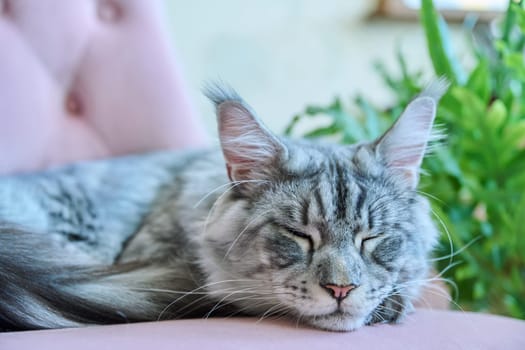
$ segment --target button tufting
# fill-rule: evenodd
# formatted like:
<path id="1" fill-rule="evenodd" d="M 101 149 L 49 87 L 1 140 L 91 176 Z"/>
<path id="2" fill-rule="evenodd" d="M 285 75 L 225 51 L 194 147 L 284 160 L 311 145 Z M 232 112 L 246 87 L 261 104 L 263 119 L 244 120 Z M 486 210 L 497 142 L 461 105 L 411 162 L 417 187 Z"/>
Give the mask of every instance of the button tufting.
<path id="1" fill-rule="evenodd" d="M 82 105 L 79 98 L 78 97 L 75 93 L 70 93 L 67 97 L 65 103 L 65 107 L 67 111 L 70 115 L 74 115 L 77 116 L 81 114 L 82 112 Z"/>
<path id="2" fill-rule="evenodd" d="M 109 0 L 100 0 L 98 8 L 98 15 L 100 19 L 106 22 L 114 22 L 121 18 L 122 14 L 122 8 L 118 4 L 113 1 Z"/>
<path id="3" fill-rule="evenodd" d="M 0 0 L 0 14 L 8 14 L 9 12 L 9 5 L 8 0 Z"/>

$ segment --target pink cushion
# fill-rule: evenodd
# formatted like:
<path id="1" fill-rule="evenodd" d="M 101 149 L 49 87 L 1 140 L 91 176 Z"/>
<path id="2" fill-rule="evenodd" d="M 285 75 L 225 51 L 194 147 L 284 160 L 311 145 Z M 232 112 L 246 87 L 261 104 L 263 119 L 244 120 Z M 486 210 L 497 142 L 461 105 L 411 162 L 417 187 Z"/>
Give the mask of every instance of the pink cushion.
<path id="1" fill-rule="evenodd" d="M 162 20 L 161 4 L 160 0 L 0 0 L 0 173 L 32 170 L 76 160 L 147 151 L 162 148 L 175 148 L 202 145 L 205 141 L 205 135 L 191 107 L 171 50 L 171 44 Z"/>
<path id="2" fill-rule="evenodd" d="M 363 328 L 353 333 L 333 333 L 302 327 L 288 321 L 265 320 L 261 322 L 251 318 L 243 319 L 238 318 L 228 319 L 185 320 L 111 326 L 88 327 L 88 328 L 0 334 L 0 348 L 4 350 L 15 349 L 93 350 L 108 349 L 248 349 L 262 350 L 279 349 L 325 349 L 368 349 L 409 350 L 488 349 L 525 350 L 525 321 L 489 315 L 464 312 L 419 310 L 400 325 L 381 325 Z"/>

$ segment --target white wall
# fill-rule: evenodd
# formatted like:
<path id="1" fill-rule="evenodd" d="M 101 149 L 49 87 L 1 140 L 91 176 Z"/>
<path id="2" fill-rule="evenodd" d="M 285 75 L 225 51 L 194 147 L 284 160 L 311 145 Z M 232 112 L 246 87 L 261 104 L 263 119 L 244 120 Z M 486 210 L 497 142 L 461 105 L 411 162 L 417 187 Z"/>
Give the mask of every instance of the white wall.
<path id="1" fill-rule="evenodd" d="M 404 22 L 385 20 L 365 20 L 376 2 L 364 0 L 272 0 L 225 0 L 221 1 L 203 0 L 166 0 L 169 20 L 179 58 L 184 69 L 196 105 L 213 135 L 215 126 L 211 106 L 200 93 L 201 85 L 207 80 L 219 78 L 230 83 L 243 96 L 274 131 L 281 132 L 293 114 L 303 109 L 306 104 L 328 104 L 335 95 L 348 96 L 361 93 L 380 103 L 387 103 L 390 97 L 373 68 L 373 61 L 380 60 L 386 62 L 387 66 L 396 67 L 394 54 L 396 46 L 400 44 L 413 69 L 425 68 L 429 71 L 430 64 L 427 58 L 423 33 L 418 22 Z M 462 32 L 456 28 L 453 32 L 460 56 L 464 53 Z"/>

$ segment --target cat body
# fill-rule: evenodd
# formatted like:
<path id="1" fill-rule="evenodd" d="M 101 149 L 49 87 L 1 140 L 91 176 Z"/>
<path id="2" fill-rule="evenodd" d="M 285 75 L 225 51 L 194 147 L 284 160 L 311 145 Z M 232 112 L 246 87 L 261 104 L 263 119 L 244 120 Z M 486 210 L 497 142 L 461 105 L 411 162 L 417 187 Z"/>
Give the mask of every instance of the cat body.
<path id="1" fill-rule="evenodd" d="M 249 106 L 230 89 L 216 87 L 207 92 L 217 108 L 221 149 L 158 153 L 76 164 L 43 173 L 0 177 L 0 329 L 33 329 L 191 317 L 235 315 L 284 315 L 315 327 L 332 330 L 353 330 L 365 324 L 399 321 L 410 308 L 429 270 L 428 256 L 437 238 L 428 203 L 416 190 L 419 168 L 431 131 L 437 100 L 443 89 L 442 85 L 430 89 L 412 102 L 398 121 L 378 140 L 345 146 L 282 138 L 273 135 L 257 118 Z"/>

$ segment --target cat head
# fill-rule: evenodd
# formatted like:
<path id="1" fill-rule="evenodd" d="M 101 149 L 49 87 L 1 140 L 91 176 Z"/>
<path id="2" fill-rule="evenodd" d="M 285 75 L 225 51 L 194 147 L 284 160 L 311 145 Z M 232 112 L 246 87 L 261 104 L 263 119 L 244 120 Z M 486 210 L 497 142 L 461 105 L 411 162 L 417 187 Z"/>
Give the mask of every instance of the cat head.
<path id="1" fill-rule="evenodd" d="M 367 323 L 397 321 L 409 309 L 428 270 L 428 256 L 438 236 L 430 217 L 428 202 L 416 192 L 422 159 L 431 136 L 437 100 L 444 87 L 442 82 L 413 100 L 394 124 L 378 139 L 346 146 L 280 138 L 269 131 L 245 102 L 231 89 L 217 86 L 208 90 L 208 95 L 216 105 L 220 141 L 232 189 L 220 199 L 209 224 L 215 228 L 207 233 L 208 251 L 207 266 L 210 283 L 232 280 L 230 290 L 237 290 L 236 294 L 225 293 L 221 297 L 251 314 L 265 315 L 285 313 L 306 323 L 329 330 L 353 330 Z"/>

